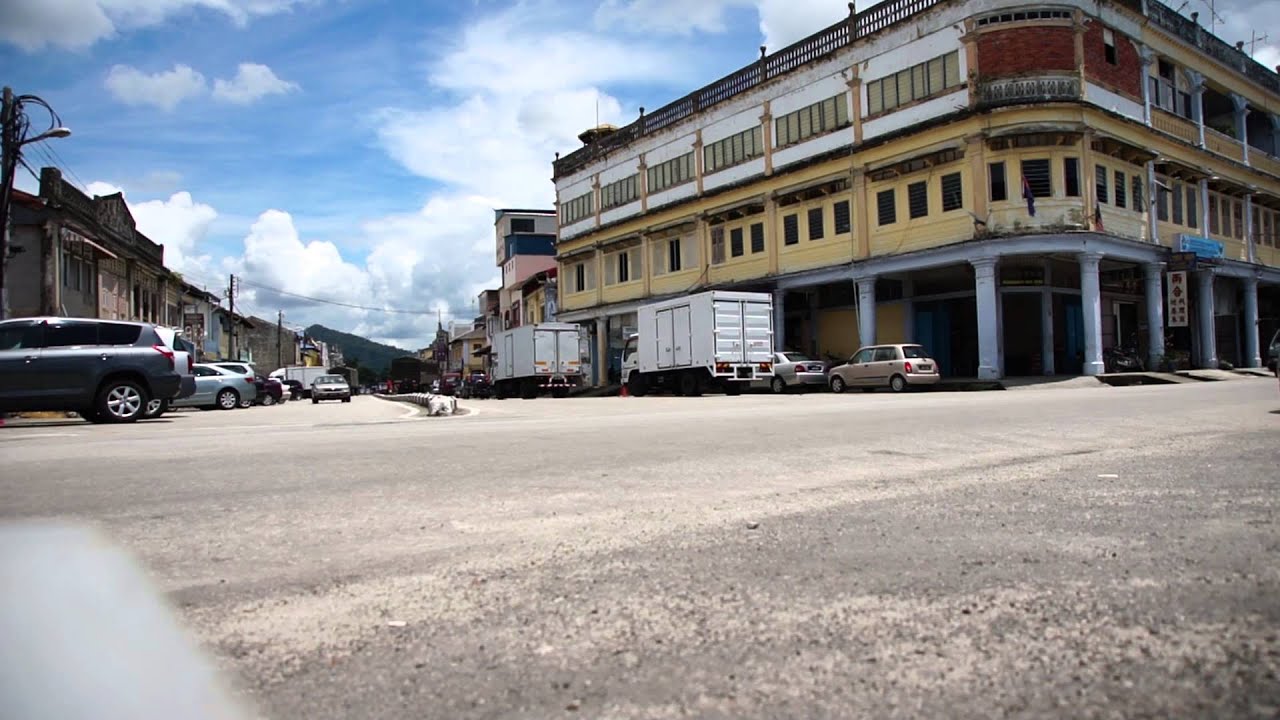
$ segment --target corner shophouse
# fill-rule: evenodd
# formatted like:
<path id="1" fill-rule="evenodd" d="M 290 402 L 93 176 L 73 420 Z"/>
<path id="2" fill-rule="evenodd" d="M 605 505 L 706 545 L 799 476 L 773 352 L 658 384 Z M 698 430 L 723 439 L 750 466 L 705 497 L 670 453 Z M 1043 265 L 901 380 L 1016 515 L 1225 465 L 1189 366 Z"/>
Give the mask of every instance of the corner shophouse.
<path id="1" fill-rule="evenodd" d="M 1104 346 L 1135 346 L 1154 363 L 1169 344 L 1199 366 L 1216 366 L 1219 357 L 1244 366 L 1259 366 L 1260 301 L 1263 333 L 1275 326 L 1280 278 L 1280 76 L 1155 0 L 1067 1 L 1049 6 L 1000 1 L 888 0 L 748 66 L 620 129 L 599 127 L 583 134 L 584 147 L 555 161 L 561 320 L 587 323 L 594 337 L 594 355 L 616 362 L 624 328 L 635 326 L 635 309 L 646 301 L 715 287 L 773 292 L 778 346 L 846 358 L 862 343 L 911 341 L 925 344 L 950 376 L 1100 373 Z M 1166 309 L 1168 280 L 1189 285 L 1189 303 Z M 1183 247 L 1207 257 L 1187 268 Z"/>

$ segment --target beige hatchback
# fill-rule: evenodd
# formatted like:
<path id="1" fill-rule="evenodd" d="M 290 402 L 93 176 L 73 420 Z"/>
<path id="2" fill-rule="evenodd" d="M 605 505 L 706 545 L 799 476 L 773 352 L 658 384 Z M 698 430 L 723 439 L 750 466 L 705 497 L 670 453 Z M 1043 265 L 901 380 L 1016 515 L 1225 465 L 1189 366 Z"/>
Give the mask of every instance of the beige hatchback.
<path id="1" fill-rule="evenodd" d="M 936 363 L 921 345 L 911 344 L 869 346 L 862 348 L 846 363 L 833 368 L 828 372 L 831 391 L 841 394 L 847 388 L 857 387 L 869 392 L 879 387 L 888 387 L 895 392 L 902 392 L 912 386 L 936 384 L 940 379 Z"/>

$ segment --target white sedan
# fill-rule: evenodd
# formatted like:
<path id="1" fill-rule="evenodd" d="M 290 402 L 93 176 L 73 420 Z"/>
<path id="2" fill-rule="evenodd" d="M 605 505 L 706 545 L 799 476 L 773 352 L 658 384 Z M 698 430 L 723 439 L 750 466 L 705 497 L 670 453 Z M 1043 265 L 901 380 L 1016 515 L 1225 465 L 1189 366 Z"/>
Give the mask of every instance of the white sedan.
<path id="1" fill-rule="evenodd" d="M 753 387 L 767 387 L 777 394 L 785 393 L 793 390 L 822 389 L 826 388 L 827 382 L 826 367 L 824 363 L 810 358 L 802 353 L 787 351 L 773 353 L 773 377 L 768 380 L 759 380 L 752 383 Z"/>

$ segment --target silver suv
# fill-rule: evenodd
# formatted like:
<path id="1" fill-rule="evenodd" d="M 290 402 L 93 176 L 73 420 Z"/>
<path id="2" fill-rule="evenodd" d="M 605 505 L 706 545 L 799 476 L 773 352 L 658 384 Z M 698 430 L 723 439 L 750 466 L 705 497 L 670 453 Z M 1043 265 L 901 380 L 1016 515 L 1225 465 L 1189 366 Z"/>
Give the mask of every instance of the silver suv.
<path id="1" fill-rule="evenodd" d="M 170 399 L 181 390 L 181 374 L 175 367 L 175 353 L 151 324 L 76 318 L 46 317 L 17 319 L 0 322 L 0 412 L 33 411 L 75 411 L 91 422 L 132 422 L 143 417 L 152 398 Z"/>

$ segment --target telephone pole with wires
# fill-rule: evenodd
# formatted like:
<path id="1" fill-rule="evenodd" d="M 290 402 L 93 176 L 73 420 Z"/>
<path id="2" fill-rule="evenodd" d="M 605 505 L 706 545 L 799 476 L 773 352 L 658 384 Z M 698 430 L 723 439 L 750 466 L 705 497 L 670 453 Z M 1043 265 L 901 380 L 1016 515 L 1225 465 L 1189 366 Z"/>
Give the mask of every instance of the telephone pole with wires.
<path id="1" fill-rule="evenodd" d="M 66 138 L 72 133 L 62 125 L 60 118 L 47 102 L 34 95 L 15 95 L 11 88 L 6 86 L 3 90 L 2 101 L 0 105 L 0 321 L 8 318 L 9 306 L 8 299 L 7 268 L 10 251 L 10 214 L 15 172 L 21 160 L 21 148 L 26 145 L 52 138 Z M 41 106 L 51 116 L 49 129 L 33 137 L 26 137 L 31 123 L 24 111 L 24 106 L 29 104 Z"/>
<path id="2" fill-rule="evenodd" d="M 277 335 L 278 339 L 277 368 L 281 368 L 284 367 L 283 358 L 283 311 L 278 311 Z"/>
<path id="3" fill-rule="evenodd" d="M 239 356 L 236 349 L 236 333 L 235 306 L 235 295 L 237 288 L 237 279 L 234 274 L 230 274 L 228 286 L 229 318 L 230 325 L 229 332 L 229 340 L 228 353 L 233 360 L 238 360 Z"/>

